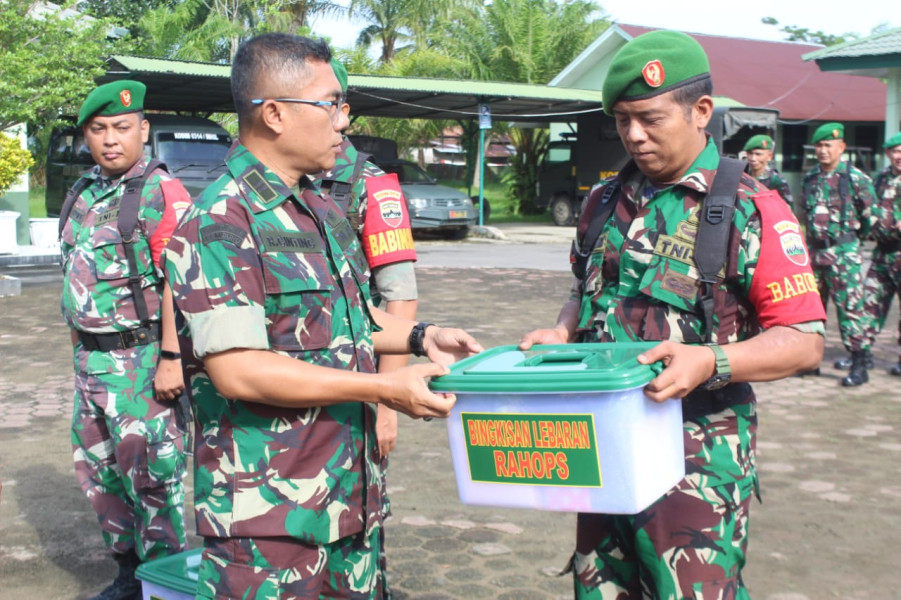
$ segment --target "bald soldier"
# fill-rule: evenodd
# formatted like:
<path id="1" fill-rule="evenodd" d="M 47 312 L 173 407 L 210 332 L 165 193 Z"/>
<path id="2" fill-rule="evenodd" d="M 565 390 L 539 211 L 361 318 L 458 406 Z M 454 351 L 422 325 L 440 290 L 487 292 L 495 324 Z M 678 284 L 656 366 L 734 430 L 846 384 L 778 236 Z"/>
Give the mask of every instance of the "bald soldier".
<path id="1" fill-rule="evenodd" d="M 746 159 L 748 163 L 747 172 L 758 181 L 771 190 L 776 191 L 789 206 L 794 206 L 789 185 L 772 163 L 774 156 L 774 140 L 768 135 L 762 134 L 753 136 L 747 141 L 743 149 L 746 154 Z"/>
<path id="2" fill-rule="evenodd" d="M 835 304 L 841 340 L 845 348 L 850 354 L 850 361 L 840 360 L 835 363 L 836 368 L 850 368 L 849 374 L 840 381 L 845 386 L 860 386 L 869 380 L 867 368 L 872 368 L 872 359 L 864 322 L 864 287 L 860 239 L 865 239 L 870 230 L 870 210 L 875 202 L 875 193 L 870 177 L 841 158 L 846 146 L 844 139 L 844 125 L 834 122 L 821 125 L 814 132 L 810 142 L 814 145 L 818 165 L 804 176 L 800 209 L 806 221 L 807 244 L 811 254 L 813 270 L 824 305 L 831 299 Z"/>
<path id="3" fill-rule="evenodd" d="M 661 342 L 638 358 L 642 365 L 662 361 L 663 371 L 644 388 L 651 402 L 682 402 L 686 477 L 643 511 L 633 515 L 578 514 L 573 570 L 576 598 L 748 598 L 741 572 L 746 560 L 750 502 L 758 486 L 755 465 L 756 431 L 756 399 L 749 382 L 773 380 L 807 370 L 819 364 L 824 344 L 824 310 L 814 285 L 798 222 L 787 205 L 745 173 L 741 163 L 723 160 L 705 129 L 713 113 L 712 84 L 708 59 L 702 47 L 691 37 L 678 32 L 656 31 L 633 38 L 615 54 L 603 85 L 604 111 L 614 117 L 620 138 L 631 159 L 616 177 L 607 180 L 591 194 L 580 219 L 571 259 L 575 266 L 573 291 L 553 327 L 524 335 L 520 348 L 552 343 L 654 341 Z M 702 273 L 699 256 L 716 252 L 723 266 Z M 702 233 L 721 226 L 723 246 L 702 242 Z M 715 199 L 727 201 L 720 211 L 707 208 Z M 711 191 L 728 184 L 724 195 Z"/>
<path id="4" fill-rule="evenodd" d="M 896 133 L 885 142 L 884 149 L 888 165 L 880 172 L 875 181 L 876 201 L 872 209 L 872 234 L 877 242 L 865 280 L 864 311 L 866 322 L 866 336 L 871 346 L 882 329 L 894 295 L 901 297 L 901 133 Z M 901 358 L 889 370 L 890 375 L 901 376 Z M 901 343 L 901 323 L 899 323 L 899 343 Z"/>
<path id="5" fill-rule="evenodd" d="M 135 81 L 119 81 L 100 86 L 90 93 L 79 110 L 78 123 L 96 166 L 76 181 L 61 210 L 61 242 L 63 273 L 62 313 L 71 330 L 75 359 L 75 406 L 71 423 L 76 475 L 97 516 L 107 549 L 120 568 L 116 579 L 92 600 L 129 600 L 142 598 L 141 582 L 134 576 L 138 564 L 186 550 L 183 479 L 185 472 L 184 435 L 186 424 L 179 420 L 176 402 L 184 386 L 171 294 L 161 269 L 161 253 L 191 198 L 183 186 L 156 163 L 148 164 L 143 152 L 150 127 L 142 112 L 146 86 Z"/>

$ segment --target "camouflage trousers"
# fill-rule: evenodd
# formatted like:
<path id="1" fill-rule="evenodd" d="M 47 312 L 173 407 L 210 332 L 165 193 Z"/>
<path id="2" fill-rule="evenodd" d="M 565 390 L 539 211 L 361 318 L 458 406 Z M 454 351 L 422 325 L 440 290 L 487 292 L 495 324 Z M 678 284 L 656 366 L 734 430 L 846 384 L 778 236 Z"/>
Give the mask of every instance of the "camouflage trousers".
<path id="1" fill-rule="evenodd" d="M 88 351 L 79 343 L 75 349 L 75 392 L 71 435 L 77 479 L 97 515 L 105 543 L 113 554 L 124 554 L 133 548 L 142 562 L 187 550 L 184 505 L 184 478 L 186 467 L 184 448 L 185 425 L 176 414 L 177 403 L 161 404 L 153 398 L 153 384 L 157 354 L 156 344 L 109 352 Z"/>
<path id="2" fill-rule="evenodd" d="M 847 245 L 847 250 L 837 254 L 833 263 L 825 266 L 814 263 L 813 270 L 825 308 L 830 297 L 835 304 L 840 335 L 844 347 L 850 352 L 869 349 L 869 345 L 866 339 L 864 312 L 864 288 L 862 260 L 858 244 Z"/>
<path id="3" fill-rule="evenodd" d="M 880 251 L 878 247 L 874 250 L 872 262 L 867 272 L 864 287 L 864 312 L 866 337 L 870 346 L 874 343 L 876 338 L 882 330 L 894 295 L 898 295 L 901 302 L 901 251 L 897 251 L 888 253 Z M 899 322 L 898 344 L 901 344 L 901 322 Z"/>
<path id="4" fill-rule="evenodd" d="M 576 550 L 572 559 L 575 598 L 598 600 L 683 599 L 742 599 L 748 597 L 741 576 L 746 557 L 750 501 L 757 491 L 755 463 L 756 433 L 756 405 L 751 387 L 746 384 L 734 384 L 715 393 L 694 392 L 683 400 L 686 478 L 641 513 L 632 515 L 578 514 Z"/>
<path id="5" fill-rule="evenodd" d="M 579 514 L 577 524 L 577 549 L 572 561 L 575 577 L 575 599 L 638 600 L 644 598 L 663 599 L 727 600 L 749 598 L 741 577 L 747 551 L 749 510 L 754 484 L 749 480 L 709 488 L 691 489 L 684 482 L 638 515 Z"/>
<path id="6" fill-rule="evenodd" d="M 276 600 L 344 599 L 363 600 L 382 600 L 389 597 L 382 586 L 384 575 L 381 571 L 380 544 L 382 527 L 371 528 L 368 534 L 361 533 L 328 544 L 314 545 L 290 537 L 250 538 L 205 538 L 203 555 L 200 563 L 197 600 L 229 600 L 238 598 Z"/>

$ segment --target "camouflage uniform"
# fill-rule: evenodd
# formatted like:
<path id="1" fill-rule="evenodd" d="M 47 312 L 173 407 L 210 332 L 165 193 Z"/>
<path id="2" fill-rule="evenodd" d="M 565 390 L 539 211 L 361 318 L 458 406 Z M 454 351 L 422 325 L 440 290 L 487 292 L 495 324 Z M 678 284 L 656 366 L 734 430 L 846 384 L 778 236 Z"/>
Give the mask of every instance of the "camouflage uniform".
<path id="1" fill-rule="evenodd" d="M 835 304 L 842 343 L 849 352 L 865 351 L 869 349 L 863 319 L 864 289 L 861 253 L 859 239 L 865 238 L 869 231 L 870 207 L 874 205 L 875 192 L 870 178 L 858 169 L 842 161 L 832 172 L 824 173 L 818 165 L 805 176 L 802 195 L 806 217 L 807 244 L 811 251 L 813 269 L 825 307 L 828 301 L 827 292 Z M 849 177 L 849 198 L 843 198 L 841 177 Z"/>
<path id="2" fill-rule="evenodd" d="M 345 206 L 346 217 L 361 236 L 368 208 L 368 199 L 366 191 L 365 180 L 370 177 L 378 177 L 386 173 L 367 159 L 354 179 L 354 174 L 358 153 L 355 147 L 345 138 L 334 167 L 329 171 L 312 177 L 315 184 L 323 186 L 323 192 L 330 193 L 331 182 L 351 183 L 352 187 L 347 197 Z M 374 303 L 378 306 L 381 300 L 389 301 L 416 300 L 418 296 L 413 261 L 404 260 L 380 266 L 372 269 L 372 291 Z"/>
<path id="3" fill-rule="evenodd" d="M 734 383 L 718 391 L 695 390 L 683 400 L 686 478 L 652 505 L 636 515 L 578 514 L 577 545 L 572 564 L 577 598 L 717 598 L 748 597 L 739 574 L 745 561 L 749 505 L 757 486 L 755 459 L 757 419 L 755 395 L 747 383 Z M 577 329 L 583 341 L 669 340 L 689 344 L 703 343 L 705 326 L 700 304 L 698 273 L 692 258 L 697 234 L 699 208 L 714 177 L 720 159 L 713 141 L 709 143 L 675 186 L 656 191 L 631 161 L 617 176 L 622 190 L 614 196 L 615 208 L 589 258 L 584 279 L 575 287 L 572 299 L 580 304 Z M 715 289 L 714 342 L 721 344 L 746 340 L 760 331 L 762 326 L 785 325 L 807 332 L 823 332 L 822 308 L 814 286 L 794 285 L 795 297 L 814 295 L 811 309 L 780 308 L 779 300 L 789 296 L 782 287 L 777 299 L 774 288 L 795 275 L 802 283 L 810 271 L 800 236 L 800 228 L 787 208 L 775 205 L 787 215 L 779 224 L 793 230 L 793 239 L 764 237 L 760 214 L 751 196 L 760 189 L 752 177 L 742 176 L 725 272 Z M 789 253 L 789 247 L 798 248 L 794 272 L 761 267 L 764 251 Z M 582 237 L 594 212 L 586 207 L 578 231 Z M 774 295 L 769 301 L 760 300 L 759 291 L 769 289 Z M 772 206 L 772 191 L 757 199 Z"/>
<path id="4" fill-rule="evenodd" d="M 106 352 L 87 349 L 81 340 L 74 348 L 75 404 L 71 422 L 76 476 L 98 516 L 104 539 L 113 555 L 124 555 L 133 548 L 142 562 L 186 550 L 183 479 L 185 471 L 184 439 L 185 423 L 179 420 L 175 405 L 155 400 L 153 382 L 159 356 L 159 342 Z M 129 268 L 120 234 L 117 229 L 117 216 L 127 180 L 142 175 L 147 163 L 142 159 L 121 177 L 111 181 L 101 178 L 99 166 L 84 176 L 91 181 L 78 198 L 63 230 L 61 243 L 64 279 L 61 307 L 67 325 L 82 335 L 133 331 L 141 325 L 128 281 Z M 166 240 L 178 219 L 171 198 L 162 194 L 161 183 L 172 179 L 161 169 L 146 180 L 142 193 L 135 247 L 149 317 L 159 326 L 163 275 L 153 262 L 151 240 Z M 190 199 L 179 183 L 181 197 L 174 199 L 187 205 Z"/>
<path id="5" fill-rule="evenodd" d="M 384 176 L 384 171 L 367 159 L 358 167 L 359 152 L 345 136 L 334 167 L 328 171 L 311 177 L 316 185 L 321 186 L 324 192 L 333 196 L 340 208 L 344 209 L 347 218 L 356 231 L 362 243 L 366 219 L 369 206 L 366 185 L 366 178 Z M 382 301 L 389 302 L 418 300 L 418 293 L 413 261 L 409 260 L 399 260 L 371 268 L 371 292 L 373 304 L 378 307 Z M 382 456 L 380 463 L 382 478 L 382 489 L 385 495 L 382 500 L 382 517 L 387 518 L 391 513 L 386 480 L 389 460 L 387 456 Z M 385 554 L 384 529 L 381 529 L 381 545 L 380 568 L 383 579 L 387 571 L 387 558 Z M 336 186 L 344 186 L 342 199 L 335 195 Z M 385 594 L 390 595 L 386 579 L 382 584 Z"/>
<path id="6" fill-rule="evenodd" d="M 901 299 L 901 228 L 901 174 L 894 174 L 890 165 L 877 175 L 874 187 L 878 201 L 873 205 L 871 213 L 871 231 L 876 240 L 876 245 L 865 280 L 865 290 L 864 313 L 866 321 L 866 336 L 871 346 L 884 326 L 893 295 L 898 294 Z M 901 323 L 899 323 L 899 344 L 901 344 Z"/>
<path id="7" fill-rule="evenodd" d="M 793 206 L 793 200 L 789 184 L 784 178 L 778 170 L 771 166 L 767 166 L 762 175 L 754 178 L 769 189 L 777 192 L 789 206 Z"/>
<path id="8" fill-rule="evenodd" d="M 353 402 L 320 407 L 291 409 L 225 398 L 218 393 L 200 361 L 204 356 L 237 348 L 267 350 L 320 366 L 364 372 L 375 372 L 372 335 L 374 324 L 369 308 L 369 271 L 359 241 L 335 203 L 304 178 L 298 188 L 290 189 L 238 142 L 225 158 L 229 172 L 204 191 L 175 233 L 166 251 L 166 270 L 177 305 L 189 325 L 195 360 L 186 366 L 195 408 L 195 507 L 198 534 L 204 536 L 205 550 L 200 568 L 199 597 L 316 597 L 325 580 L 336 589 L 361 598 L 377 594 L 381 485 L 376 442 L 374 405 Z M 327 555 L 340 561 L 322 568 Z"/>

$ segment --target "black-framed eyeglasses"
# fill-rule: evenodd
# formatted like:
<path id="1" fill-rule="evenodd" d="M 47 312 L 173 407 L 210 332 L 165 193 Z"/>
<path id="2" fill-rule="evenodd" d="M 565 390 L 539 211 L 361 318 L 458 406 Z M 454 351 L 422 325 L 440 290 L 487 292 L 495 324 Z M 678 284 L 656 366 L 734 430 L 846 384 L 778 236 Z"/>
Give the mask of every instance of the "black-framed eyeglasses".
<path id="1" fill-rule="evenodd" d="M 250 100 L 251 104 L 258 106 L 268 100 L 280 102 L 306 104 L 325 108 L 333 120 L 337 117 L 342 107 L 346 102 L 346 97 L 342 95 L 335 100 L 313 100 L 290 98 L 259 98 Z"/>

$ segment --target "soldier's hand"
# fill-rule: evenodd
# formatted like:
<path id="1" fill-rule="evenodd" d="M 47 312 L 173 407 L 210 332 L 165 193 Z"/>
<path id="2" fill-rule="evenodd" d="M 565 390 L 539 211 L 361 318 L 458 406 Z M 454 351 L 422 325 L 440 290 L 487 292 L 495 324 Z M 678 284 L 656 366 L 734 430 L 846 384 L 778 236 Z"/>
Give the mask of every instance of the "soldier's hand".
<path id="1" fill-rule="evenodd" d="M 638 356 L 638 363 L 649 364 L 660 361 L 665 365 L 664 370 L 645 387 L 645 394 L 654 401 L 661 402 L 671 398 L 682 398 L 709 379 L 713 375 L 715 368 L 715 357 L 712 351 L 704 346 L 695 346 L 665 341 Z"/>
<path id="2" fill-rule="evenodd" d="M 563 328 L 555 328 L 553 329 L 541 329 L 535 330 L 524 335 L 521 340 L 519 345 L 519 349 L 524 350 L 530 349 L 533 345 L 544 344 L 564 344 L 568 342 L 569 333 Z"/>
<path id="3" fill-rule="evenodd" d="M 400 369 L 379 375 L 386 384 L 380 399 L 380 403 L 392 409 L 405 414 L 413 418 L 447 417 L 456 400 L 454 394 L 437 394 L 428 389 L 428 381 L 431 377 L 435 377 L 447 374 L 449 370 L 444 366 L 434 363 L 424 363 L 411 365 Z"/>
<path id="4" fill-rule="evenodd" d="M 398 433 L 397 412 L 384 405 L 377 406 L 377 414 L 376 429 L 379 454 L 380 458 L 385 458 L 395 448 L 398 437 Z"/>
<path id="5" fill-rule="evenodd" d="M 441 365 L 448 365 L 459 360 L 483 351 L 483 347 L 469 334 L 462 329 L 433 326 L 426 328 L 423 343 L 423 349 L 430 360 Z"/>
<path id="6" fill-rule="evenodd" d="M 176 400 L 184 390 L 184 378 L 180 360 L 160 360 L 154 378 L 154 394 L 157 401 L 164 402 L 171 402 Z"/>

